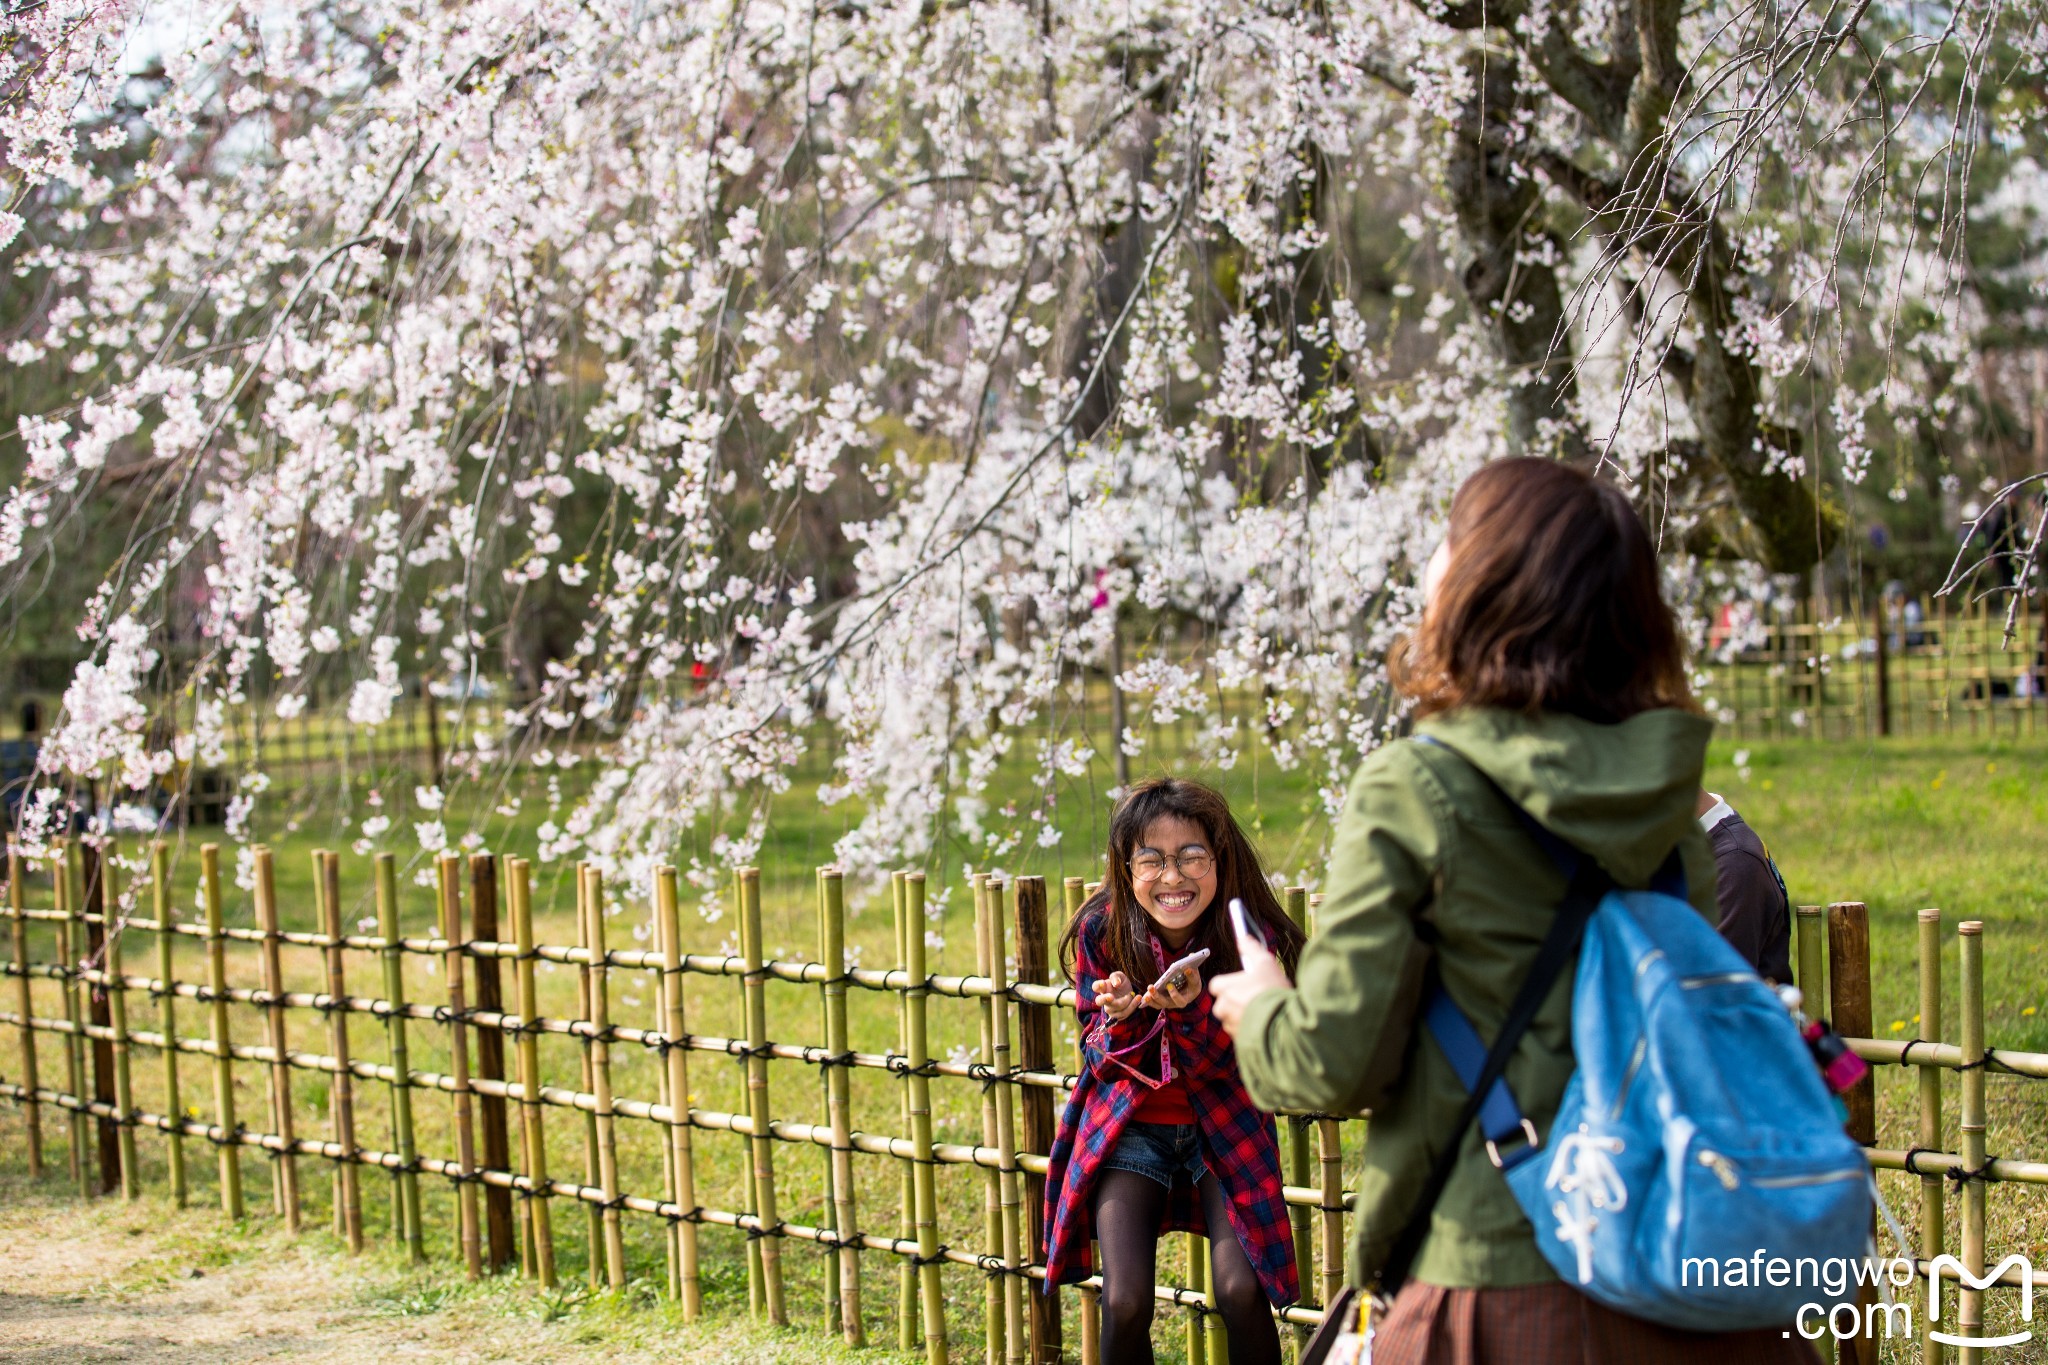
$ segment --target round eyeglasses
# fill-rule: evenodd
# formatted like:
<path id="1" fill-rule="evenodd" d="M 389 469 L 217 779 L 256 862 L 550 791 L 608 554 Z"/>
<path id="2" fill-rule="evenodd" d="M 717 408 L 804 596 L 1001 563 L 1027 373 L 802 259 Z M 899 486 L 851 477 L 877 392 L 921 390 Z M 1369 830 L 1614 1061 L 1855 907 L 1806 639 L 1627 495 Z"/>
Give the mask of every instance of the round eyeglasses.
<path id="1" fill-rule="evenodd" d="M 1205 850 L 1194 850 L 1175 855 L 1145 853 L 1132 860 L 1130 868 L 1135 881 L 1142 884 L 1155 881 L 1163 876 L 1169 863 L 1173 864 L 1183 878 L 1192 881 L 1199 881 L 1207 876 L 1215 865 L 1212 855 Z"/>

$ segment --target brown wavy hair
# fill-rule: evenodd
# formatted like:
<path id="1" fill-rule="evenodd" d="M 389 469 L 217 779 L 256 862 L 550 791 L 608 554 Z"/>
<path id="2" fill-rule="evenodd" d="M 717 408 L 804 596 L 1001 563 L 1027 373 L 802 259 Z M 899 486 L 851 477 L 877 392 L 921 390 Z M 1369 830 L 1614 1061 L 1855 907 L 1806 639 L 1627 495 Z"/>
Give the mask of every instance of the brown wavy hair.
<path id="1" fill-rule="evenodd" d="M 1241 969 L 1227 908 L 1232 897 L 1243 899 L 1248 915 L 1291 976 L 1297 962 L 1304 935 L 1284 911 L 1265 876 L 1257 852 L 1232 815 L 1224 796 L 1199 782 L 1169 777 L 1139 783 L 1121 800 L 1111 820 L 1105 875 L 1100 887 L 1069 922 L 1060 946 L 1060 958 L 1069 983 L 1080 986 L 1075 971 L 1079 939 L 1084 932 L 1101 945 L 1099 956 L 1111 970 L 1122 970 L 1141 994 L 1160 970 L 1148 946 L 1153 924 L 1136 897 L 1130 862 L 1141 845 L 1145 829 L 1161 817 L 1181 817 L 1203 829 L 1216 864 L 1217 891 L 1194 926 L 1184 953 L 1207 947 L 1212 953 L 1201 969 L 1203 979 Z"/>
<path id="2" fill-rule="evenodd" d="M 1465 707 L 1493 707 L 1533 714 L 1549 710 L 1609 724 L 1658 707 L 1693 709 L 1679 633 L 1661 591 L 1655 549 L 1634 507 L 1617 487 L 1580 469 L 1547 459 L 1528 457 L 1499 460 L 1471 474 L 1454 496 L 1447 538 L 1450 550 L 1448 567 L 1418 626 L 1395 653 L 1391 676 L 1420 716 Z"/>

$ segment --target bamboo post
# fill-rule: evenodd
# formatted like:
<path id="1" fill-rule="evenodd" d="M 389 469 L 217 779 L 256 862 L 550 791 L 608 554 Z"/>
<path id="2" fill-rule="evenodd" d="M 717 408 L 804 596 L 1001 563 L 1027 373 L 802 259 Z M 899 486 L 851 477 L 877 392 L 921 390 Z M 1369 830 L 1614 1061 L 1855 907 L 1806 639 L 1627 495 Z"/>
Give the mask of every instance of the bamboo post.
<path id="1" fill-rule="evenodd" d="M 1324 1304 L 1334 1303 L 1342 1290 L 1344 1277 L 1344 1246 L 1340 1128 L 1335 1119 L 1323 1118 L 1316 1120 L 1321 1170 L 1320 1186 L 1322 1242 L 1321 1294 Z"/>
<path id="2" fill-rule="evenodd" d="M 925 943 L 923 933 L 925 894 L 925 874 L 914 871 L 904 875 L 904 918 L 913 928 L 904 938 L 905 968 L 909 979 L 904 996 L 907 1014 L 906 1053 L 911 1137 L 915 1176 L 915 1234 L 917 1243 L 927 1365 L 947 1365 L 948 1351 L 938 1250 L 937 1204 L 929 1081 L 925 1068 L 929 1061 Z"/>
<path id="3" fill-rule="evenodd" d="M 394 855 L 380 852 L 375 862 L 375 890 L 383 958 L 387 1040 L 392 1070 L 391 1101 L 395 1143 L 400 1163 L 394 1174 L 394 1199 L 399 1234 L 414 1265 L 424 1261 L 423 1222 L 418 1181 L 417 1152 L 411 1101 L 411 1078 L 405 1013 L 404 969 Z"/>
<path id="4" fill-rule="evenodd" d="M 844 1240 L 859 1237 L 852 1156 L 850 1097 L 851 1072 L 841 1061 L 850 1057 L 847 1003 L 844 890 L 841 869 L 831 866 L 822 873 L 823 912 L 822 956 L 828 975 L 823 985 L 828 1049 L 835 1060 L 827 1069 L 829 1119 L 832 1131 L 831 1166 L 834 1227 Z M 843 1339 L 849 1347 L 862 1348 L 866 1343 L 862 1311 L 858 1243 L 843 1240 L 838 1252 Z"/>
<path id="5" fill-rule="evenodd" d="M 112 1030 L 111 993 L 106 985 L 81 982 L 87 1017 L 94 1031 L 87 1044 L 91 1047 L 93 1099 L 105 1108 L 94 1118 L 98 1172 L 97 1193 L 110 1193 L 123 1185 L 120 1160 L 119 1121 L 109 1116 L 117 1110 L 115 1051 Z M 99 846 L 83 838 L 76 844 L 79 897 L 86 942 L 85 965 L 104 967 L 111 919 Z"/>
<path id="6" fill-rule="evenodd" d="M 1822 907 L 1815 905 L 1797 906 L 1795 921 L 1795 976 L 1807 1009 L 1816 1013 L 1821 1007 L 1821 1003 L 1828 998 L 1824 992 L 1825 927 L 1822 918 Z"/>
<path id="7" fill-rule="evenodd" d="M 497 861 L 493 855 L 478 852 L 470 857 L 471 915 L 471 941 L 496 944 L 500 937 Z M 488 1250 L 487 1268 L 494 1273 L 517 1261 L 511 1190 L 494 1185 L 484 1187 L 485 1230 Z M 511 1163 L 506 1099 L 500 1094 L 481 1094 L 476 1098 L 484 1169 L 509 1170 Z M 476 1009 L 484 1014 L 502 1014 L 504 1007 L 500 959 L 489 955 L 474 958 Z M 477 1077 L 500 1084 L 506 1079 L 504 1030 L 495 1026 L 476 1030 Z"/>
<path id="8" fill-rule="evenodd" d="M 1918 911 L 1920 1024 L 1916 1037 L 1937 1044 L 1942 1038 L 1941 928 L 1942 912 L 1936 907 Z M 1921 1063 L 1918 1077 L 1920 1105 L 1918 1146 L 1930 1152 L 1943 1152 L 1942 1068 L 1930 1063 Z M 1943 1176 L 1938 1173 L 1920 1177 L 1920 1256 L 1929 1263 L 1942 1254 L 1944 1238 L 1945 1193 Z M 1932 1339 L 1933 1322 L 1923 1316 L 1921 1323 L 1923 1365 L 1941 1365 L 1945 1354 L 1943 1344 Z"/>
<path id="9" fill-rule="evenodd" d="M 1005 1300 L 1000 1277 L 986 1276 L 984 1286 L 985 1365 L 1001 1365 L 1005 1358 Z M 1000 1171 L 982 1166 L 983 1204 L 982 1256 L 1000 1260 L 1002 1227 L 1002 1196 Z M 990 879 L 987 873 L 976 873 L 971 877 L 977 974 L 991 978 L 989 924 Z M 994 1071 L 994 1002 L 986 995 L 976 998 L 980 1029 L 978 1060 L 985 1078 Z M 999 1145 L 997 1107 L 992 1084 L 984 1080 L 981 1102 L 981 1146 L 993 1148 Z"/>
<path id="10" fill-rule="evenodd" d="M 270 849 L 260 845 L 255 848 L 255 908 L 258 927 L 262 934 L 261 959 L 265 993 L 269 996 L 265 1010 L 271 1062 L 269 1073 L 272 1129 L 282 1146 L 273 1155 L 273 1199 L 294 1234 L 300 1229 L 300 1191 L 296 1158 L 292 1150 L 295 1139 L 291 1095 L 292 1085 L 283 993 L 278 917 L 274 885 L 274 870 Z"/>
<path id="11" fill-rule="evenodd" d="M 602 875 L 596 867 L 585 867 L 584 876 L 589 891 L 585 899 L 585 947 L 591 959 L 591 1015 L 594 1112 L 598 1131 L 599 1182 L 605 1202 L 602 1212 L 605 1270 L 610 1289 L 624 1289 L 626 1278 L 616 1140 L 616 1128 L 610 1054 L 611 1028 L 609 1016 L 608 957 L 605 933 Z"/>
<path id="12" fill-rule="evenodd" d="M 1314 1277 L 1307 1272 L 1313 1264 L 1312 1214 L 1306 1207 L 1290 1205 L 1289 1212 L 1296 1263 L 1301 1272 L 1300 1281 L 1304 1294 L 1304 1308 L 1317 1307 Z M 1310 1122 L 1306 1117 L 1290 1116 L 1285 1120 L 1288 1137 L 1286 1183 L 1306 1188 L 1310 1177 Z M 1283 902 L 1287 913 L 1297 926 L 1306 931 L 1307 895 L 1303 886 L 1286 887 Z M 1306 1327 L 1296 1323 L 1290 1327 L 1298 1357 L 1307 1339 Z"/>
<path id="13" fill-rule="evenodd" d="M 123 926 L 108 907 L 119 907 L 119 893 L 107 894 L 106 885 L 112 874 L 112 857 L 103 860 L 100 867 L 105 973 L 112 1044 L 119 1182 L 124 1200 L 133 1201 L 139 1197 L 131 1059 L 131 1043 L 127 1016 L 123 953 Z"/>
<path id="14" fill-rule="evenodd" d="M 1887 738 L 1892 734 L 1891 704 L 1890 654 L 1888 636 L 1888 623 L 1883 594 L 1880 590 L 1874 609 L 1874 643 L 1876 734 Z"/>
<path id="15" fill-rule="evenodd" d="M 171 924 L 172 913 L 169 868 L 169 850 L 166 841 L 157 838 L 151 845 L 151 872 L 153 907 L 157 925 L 158 975 L 163 986 L 159 996 L 160 1028 L 166 1045 L 161 1049 L 165 1092 L 165 1113 L 180 1124 L 186 1118 L 179 1073 L 173 963 L 175 935 Z M 188 1182 L 182 1129 L 174 1125 L 166 1131 L 168 1168 L 174 1205 L 181 1209 L 187 1206 Z M 27 1057 L 30 1089 L 35 1088 L 33 1055 Z M 31 1139 L 35 1137 L 33 1111 L 31 1107 Z"/>
<path id="16" fill-rule="evenodd" d="M 29 1170 L 32 1181 L 43 1176 L 43 1161 L 40 1104 L 34 1097 L 40 1086 L 35 1031 L 32 1025 L 33 1005 L 28 953 L 23 884 L 26 862 L 18 849 L 10 845 L 7 852 L 9 905 L 12 918 L 11 935 L 16 972 L 16 999 L 20 1022 L 19 1039 L 25 1086 L 30 1095 L 25 1104 Z"/>
<path id="17" fill-rule="evenodd" d="M 685 1218 L 675 1224 L 680 1299 L 684 1321 L 696 1321 L 702 1310 L 697 1223 L 691 1219 L 698 1209 L 689 1113 L 690 1099 L 687 1062 L 684 978 L 681 963 L 681 934 L 677 869 L 666 866 L 657 869 L 656 886 L 657 918 L 663 962 L 665 1020 L 664 1032 L 670 1044 L 665 1054 L 673 1116 L 669 1131 L 674 1197 Z"/>
<path id="18" fill-rule="evenodd" d="M 85 1087 L 83 1012 L 80 1007 L 78 912 L 70 869 L 68 840 L 52 840 L 53 897 L 57 918 L 58 953 L 64 972 L 59 984 L 67 1029 L 64 1039 L 67 1094 L 82 1097 Z M 84 1197 L 91 1198 L 93 1191 L 85 1160 L 88 1141 L 86 1113 L 81 1106 L 68 1112 L 68 1160 L 70 1177 Z"/>
<path id="19" fill-rule="evenodd" d="M 987 936 L 992 1030 L 993 1095 L 995 1107 L 1001 1223 L 1001 1252 L 1005 1271 L 1000 1282 L 1003 1293 L 1007 1365 L 1025 1365 L 1027 1344 L 1024 1329 L 1024 1292 L 1029 1285 L 1023 1274 L 1021 1193 L 1016 1142 L 1016 1085 L 1013 1074 L 1006 932 L 1009 917 L 1010 885 L 1002 879 L 992 879 L 988 888 Z"/>
<path id="20" fill-rule="evenodd" d="M 1843 1037 L 1870 1038 L 1873 1032 L 1867 910 L 1863 903 L 1841 902 L 1828 906 L 1829 1014 L 1833 1026 Z M 1844 1098 L 1848 1114 L 1847 1132 L 1866 1148 L 1875 1144 L 1874 1077 L 1867 1074 Z M 1873 1337 L 1838 1337 L 1838 1359 L 1844 1365 L 1877 1365 L 1877 1342 Z M 1858 1304 L 1876 1303 L 1876 1288 L 1866 1285 L 1858 1291 Z"/>
<path id="21" fill-rule="evenodd" d="M 338 855 L 329 850 L 317 850 L 314 855 L 315 887 L 325 945 L 330 1048 L 339 1065 L 332 1078 L 330 1108 L 334 1140 L 341 1150 L 334 1174 L 334 1199 L 338 1228 L 353 1254 L 362 1251 L 363 1235 L 355 1122 L 347 1001 Z"/>
<path id="22" fill-rule="evenodd" d="M 1042 986 L 1049 983 L 1049 948 L 1046 886 L 1043 877 L 1027 876 L 1015 881 L 1015 906 L 1017 981 Z M 1027 1282 L 1030 1365 L 1059 1365 L 1062 1352 L 1062 1328 L 1059 1292 L 1038 1292 Z M 1053 1071 L 1051 1006 L 1018 1002 L 1018 1064 L 1028 1071 Z M 1023 1148 L 1039 1156 L 1049 1155 L 1055 1128 L 1054 1093 L 1041 1085 L 1020 1088 Z M 1043 1213 L 1045 1180 L 1041 1174 L 1023 1175 L 1028 1261 L 1042 1267 L 1047 1257 Z"/>
<path id="23" fill-rule="evenodd" d="M 1082 1365 L 1101 1365 L 1100 1344 L 1100 1291 L 1096 1288 L 1085 1286 L 1080 1289 L 1080 1332 Z M 1066 919 L 1070 923 L 1080 915 L 1088 894 L 1084 877 L 1066 877 L 1063 882 L 1063 896 Z M 1074 1068 L 1077 1073 L 1085 1069 L 1077 1028 L 1074 1046 Z M 1100 1265 L 1100 1253 L 1091 1247 L 1093 1264 Z M 1304 1283 L 1309 1279 L 1304 1272 Z"/>
<path id="24" fill-rule="evenodd" d="M 443 853 L 436 863 L 440 936 L 443 942 L 443 972 L 449 1034 L 451 1101 L 457 1141 L 457 1192 L 459 1237 L 469 1280 L 480 1280 L 483 1268 L 477 1174 L 475 1132 L 467 1018 L 466 937 L 460 900 L 459 857 L 452 853 Z"/>
<path id="25" fill-rule="evenodd" d="M 525 1236 L 532 1243 L 531 1264 L 543 1290 L 553 1290 L 556 1280 L 551 1221 L 551 1196 L 545 1147 L 544 1108 L 540 1102 L 541 1085 L 538 1058 L 538 1037 L 534 1027 L 538 1019 L 531 906 L 530 862 L 516 857 L 509 862 L 509 898 L 516 952 L 515 979 L 522 1027 L 517 1040 L 520 1078 L 523 1158 L 531 1189 L 525 1193 Z"/>
<path id="26" fill-rule="evenodd" d="M 223 918 L 219 878 L 219 845 L 208 843 L 201 846 L 202 897 L 207 931 L 206 935 L 211 1054 L 213 1058 L 216 1121 L 221 1137 L 217 1144 L 220 1194 L 224 1213 L 239 1223 L 244 1214 L 233 1085 L 230 1025 L 226 992 Z"/>
<path id="27" fill-rule="evenodd" d="M 1961 1097 L 1959 1126 L 1965 1175 L 1961 1187 L 1962 1205 L 1960 1223 L 1962 1260 L 1967 1274 L 1982 1277 L 1986 1258 L 1986 1183 L 1982 1173 L 1986 1160 L 1985 1050 L 1982 944 L 1983 923 L 1971 919 L 1958 925 L 1961 966 Z M 1984 1317 L 1983 1292 L 1965 1283 L 1960 1287 L 1957 1336 L 1981 1338 Z M 1977 1365 L 1983 1354 L 1981 1348 L 1961 1347 L 1957 1356 L 1962 1365 Z"/>
<path id="28" fill-rule="evenodd" d="M 765 981 L 758 868 L 746 867 L 739 871 L 743 929 L 744 985 L 746 994 L 747 1084 L 755 1189 L 760 1233 L 752 1239 L 759 1244 L 766 1315 L 777 1326 L 788 1325 L 779 1258 L 780 1240 L 774 1174 L 766 1049 Z"/>
<path id="29" fill-rule="evenodd" d="M 1939 713 L 1941 718 L 1942 734 L 1954 733 L 1953 715 L 1955 702 L 1953 673 L 1954 641 L 1951 632 L 1948 611 L 1948 600 L 1945 596 L 1937 599 L 1938 605 L 1936 634 L 1940 679 Z"/>
<path id="30" fill-rule="evenodd" d="M 817 1149 L 821 1161 L 822 1193 L 820 1228 L 835 1240 L 818 1244 L 824 1255 L 822 1267 L 825 1291 L 827 1333 L 839 1331 L 843 1322 L 842 1270 L 835 1242 L 841 1229 L 835 1201 L 835 1152 L 830 1143 Z M 835 1068 L 830 1047 L 830 1013 L 824 980 L 819 981 L 820 1028 L 828 1042 L 826 1058 L 820 1062 L 817 1072 L 820 1110 L 826 1115 L 828 1134 L 831 1130 L 832 1100 L 831 1074 Z M 825 971 L 830 960 L 826 950 L 825 865 L 814 868 L 814 920 L 819 939 L 819 962 Z"/>
<path id="31" fill-rule="evenodd" d="M 906 1259 L 899 1264 L 898 1331 L 898 1351 L 914 1351 L 919 1339 L 918 1266 Z M 908 874 L 898 869 L 891 877 L 895 962 L 908 975 L 910 958 L 908 940 L 910 934 Z M 898 1237 L 906 1240 L 916 1235 L 917 1206 L 916 1161 L 902 1165 Z M 910 998 L 907 991 L 898 995 L 898 1051 L 909 1056 Z M 912 1096 L 907 1082 L 899 1091 L 901 1131 L 908 1131 L 912 1125 Z"/>
<path id="32" fill-rule="evenodd" d="M 1213 1304 L 1213 1297 L 1207 1290 L 1203 1239 L 1199 1234 L 1187 1233 L 1183 1237 L 1186 1261 L 1185 1280 L 1187 1289 L 1201 1297 L 1201 1301 L 1189 1304 L 1185 1312 L 1185 1347 L 1187 1358 L 1193 1365 L 1203 1365 L 1206 1360 L 1205 1327 L 1205 1310 Z"/>
<path id="33" fill-rule="evenodd" d="M 576 869 L 577 944 L 584 950 L 578 970 L 578 1037 L 581 1056 L 581 1092 L 595 1094 L 594 1039 L 589 1025 L 595 1014 L 593 959 L 589 953 L 588 902 L 591 892 L 587 865 L 579 863 Z M 585 1217 L 587 1241 L 587 1282 L 593 1290 L 602 1287 L 607 1280 L 602 1208 L 585 1200 L 581 1202 Z M 601 1187 L 598 1125 L 594 1108 L 581 1110 L 584 1130 L 584 1187 Z"/>

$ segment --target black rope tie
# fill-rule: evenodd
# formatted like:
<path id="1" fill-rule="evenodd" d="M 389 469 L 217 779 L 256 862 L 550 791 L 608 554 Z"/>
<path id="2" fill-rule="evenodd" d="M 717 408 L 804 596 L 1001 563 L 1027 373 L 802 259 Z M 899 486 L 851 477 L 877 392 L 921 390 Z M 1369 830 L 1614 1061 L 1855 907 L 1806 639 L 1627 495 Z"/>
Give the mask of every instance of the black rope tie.
<path id="1" fill-rule="evenodd" d="M 729 1039 L 726 1043 L 725 1052 L 736 1058 L 752 1059 L 757 1058 L 766 1059 L 771 1057 L 774 1044 L 767 1042 L 756 1045 L 750 1045 L 739 1039 Z"/>
<path id="2" fill-rule="evenodd" d="M 1961 1062 L 1954 1068 L 1958 1071 L 1966 1071 L 1987 1068 L 1993 1058 L 1991 1050 L 1987 1049 L 1983 1056 L 1972 1062 Z"/>
<path id="3" fill-rule="evenodd" d="M 1995 1179 L 1990 1173 L 1991 1166 L 2000 1159 L 1997 1155 L 1987 1154 L 1982 1165 L 1974 1169 L 1958 1166 L 1946 1172 L 1946 1177 L 1960 1187 L 1970 1181 L 1975 1180 L 1981 1181 Z"/>
<path id="4" fill-rule="evenodd" d="M 822 1068 L 828 1069 L 835 1067 L 853 1067 L 855 1063 L 856 1053 L 850 1049 L 838 1053 L 830 1054 L 815 1059 L 817 1065 Z"/>
<path id="5" fill-rule="evenodd" d="M 945 1263 L 948 1258 L 949 1248 L 941 1243 L 930 1256 L 913 1253 L 909 1255 L 907 1259 L 911 1265 L 918 1267 Z"/>
<path id="6" fill-rule="evenodd" d="M 1935 1149 L 1917 1146 L 1908 1147 L 1904 1154 L 1903 1161 L 1904 1170 L 1908 1173 L 1919 1175 L 1940 1175 L 1942 1172 L 1920 1172 L 1914 1163 L 1918 1157 L 1931 1154 L 1938 1155 L 1947 1155 Z"/>
<path id="7" fill-rule="evenodd" d="M 752 1225 L 743 1225 L 741 1229 L 749 1242 L 771 1237 L 779 1237 L 784 1235 L 785 1221 L 778 1219 L 773 1225 L 764 1228 Z"/>

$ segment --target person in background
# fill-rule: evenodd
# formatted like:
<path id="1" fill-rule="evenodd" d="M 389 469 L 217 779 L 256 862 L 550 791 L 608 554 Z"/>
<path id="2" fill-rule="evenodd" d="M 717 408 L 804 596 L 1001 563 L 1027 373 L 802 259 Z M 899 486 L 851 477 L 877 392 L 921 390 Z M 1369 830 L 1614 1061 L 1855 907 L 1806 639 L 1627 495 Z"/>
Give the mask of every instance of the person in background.
<path id="1" fill-rule="evenodd" d="M 1702 790 L 1699 799 L 1699 821 L 1707 836 L 1716 867 L 1720 933 L 1760 974 L 1775 985 L 1792 982 L 1790 959 L 1791 915 L 1788 891 L 1779 871 L 1759 836 L 1720 794 Z"/>

